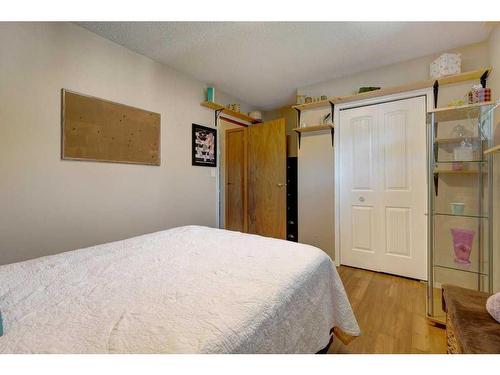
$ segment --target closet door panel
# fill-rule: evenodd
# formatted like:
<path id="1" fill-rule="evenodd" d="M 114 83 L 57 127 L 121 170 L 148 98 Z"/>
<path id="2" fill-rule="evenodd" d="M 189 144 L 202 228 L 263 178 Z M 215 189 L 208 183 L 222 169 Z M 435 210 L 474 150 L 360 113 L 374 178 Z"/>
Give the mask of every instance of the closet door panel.
<path id="1" fill-rule="evenodd" d="M 380 174 L 383 180 L 380 185 L 381 209 L 383 213 L 381 219 L 382 231 L 385 236 L 380 253 L 379 265 L 382 271 L 389 273 L 425 280 L 427 279 L 426 264 L 427 259 L 426 228 L 426 209 L 427 205 L 426 180 L 426 138 L 425 101 L 423 97 L 409 99 L 385 103 L 378 106 L 380 139 Z"/>
<path id="2" fill-rule="evenodd" d="M 378 224 L 377 179 L 376 163 L 377 157 L 377 116 L 367 106 L 355 109 L 341 112 L 340 145 L 341 143 L 340 164 L 342 178 L 341 191 L 340 223 L 341 263 L 352 266 L 377 270 L 378 234 Z"/>
<path id="3" fill-rule="evenodd" d="M 384 113 L 383 126 L 383 132 L 382 137 L 386 137 L 383 146 L 385 155 L 383 168 L 385 172 L 385 190 L 408 190 L 408 182 L 409 178 L 408 173 L 408 156 L 406 111 L 395 111 L 388 113 Z"/>
<path id="4" fill-rule="evenodd" d="M 420 279 L 427 280 L 426 267 L 426 201 L 426 140 L 425 101 L 424 97 L 418 97 L 340 111 L 340 139 L 341 171 L 340 207 L 341 263 L 353 266 Z"/>

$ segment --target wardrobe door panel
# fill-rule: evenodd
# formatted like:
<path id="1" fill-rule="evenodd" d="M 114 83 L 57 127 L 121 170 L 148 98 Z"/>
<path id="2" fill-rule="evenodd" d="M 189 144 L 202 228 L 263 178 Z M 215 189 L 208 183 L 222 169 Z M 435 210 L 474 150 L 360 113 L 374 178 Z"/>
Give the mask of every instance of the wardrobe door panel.
<path id="1" fill-rule="evenodd" d="M 248 134 L 248 232 L 255 234 L 282 239 L 286 239 L 286 142 L 285 119 L 269 121 L 256 125 L 252 125 L 247 128 Z"/>

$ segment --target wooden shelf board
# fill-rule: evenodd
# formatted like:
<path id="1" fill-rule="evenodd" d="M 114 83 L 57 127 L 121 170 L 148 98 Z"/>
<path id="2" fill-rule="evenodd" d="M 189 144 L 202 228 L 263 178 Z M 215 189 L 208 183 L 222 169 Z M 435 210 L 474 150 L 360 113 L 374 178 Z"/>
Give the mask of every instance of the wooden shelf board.
<path id="1" fill-rule="evenodd" d="M 495 146 L 484 151 L 484 155 L 487 155 L 491 153 L 496 153 L 500 152 L 500 145 L 496 145 L 498 146 Z"/>
<path id="2" fill-rule="evenodd" d="M 428 111 L 428 113 L 435 113 L 435 121 L 437 122 L 456 121 L 466 119 L 470 117 L 473 118 L 478 117 L 480 113 L 481 107 L 493 104 L 495 103 L 490 101 L 489 102 L 485 102 L 466 105 L 453 107 L 445 107 L 433 109 Z"/>
<path id="3" fill-rule="evenodd" d="M 328 106 L 330 103 L 335 104 L 345 103 L 365 99 L 383 96 L 432 87 L 437 79 L 439 86 L 479 79 L 485 71 L 491 72 L 492 68 L 490 66 L 489 68 L 485 68 L 436 79 L 430 79 L 398 86 L 390 87 L 358 94 L 344 96 L 332 97 L 322 101 L 305 104 L 296 105 L 291 107 L 300 110 L 306 110 L 315 109 Z"/>
<path id="4" fill-rule="evenodd" d="M 465 137 L 459 138 L 461 137 L 451 138 L 441 138 L 435 139 L 435 143 L 438 144 L 448 144 L 459 143 L 463 141 L 464 139 L 468 139 L 472 141 L 473 142 L 477 142 L 479 139 L 479 137 L 475 136 L 473 137 Z"/>
<path id="5" fill-rule="evenodd" d="M 474 80 L 479 80 L 483 74 L 487 69 L 490 73 L 493 67 L 487 67 L 489 68 L 484 68 L 471 71 L 465 72 L 459 74 L 438 78 L 439 85 L 444 85 L 457 83 Z"/>
<path id="6" fill-rule="evenodd" d="M 328 124 L 326 125 L 319 125 L 309 126 L 301 128 L 297 128 L 293 129 L 294 131 L 298 133 L 302 133 L 318 131 L 325 130 L 329 130 L 334 128 L 334 125 L 330 125 Z"/>
<path id="7" fill-rule="evenodd" d="M 330 105 L 330 100 L 326 99 L 328 100 L 321 100 L 321 101 L 304 104 L 297 105 L 293 106 L 293 108 L 301 110 L 309 110 L 321 108 L 326 107 Z"/>
<path id="8" fill-rule="evenodd" d="M 228 109 L 224 106 L 218 103 L 205 101 L 201 103 L 201 106 L 214 110 L 221 110 L 222 108 L 222 113 L 223 113 L 230 116 L 253 124 L 262 122 L 262 120 L 251 117 L 242 113 L 238 112 Z"/>

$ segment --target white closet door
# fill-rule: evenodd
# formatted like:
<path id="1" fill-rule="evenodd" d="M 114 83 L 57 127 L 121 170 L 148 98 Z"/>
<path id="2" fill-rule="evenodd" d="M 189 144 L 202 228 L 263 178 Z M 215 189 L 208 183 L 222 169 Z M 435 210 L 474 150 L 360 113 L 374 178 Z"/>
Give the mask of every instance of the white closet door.
<path id="1" fill-rule="evenodd" d="M 363 107 L 352 110 L 342 111 L 340 115 L 341 126 L 340 133 L 341 169 L 340 225 L 341 263 L 357 267 L 378 270 L 377 249 L 381 246 L 376 242 L 380 239 L 377 233 L 377 209 L 379 205 L 377 201 L 377 165 L 376 160 L 378 156 L 377 112 L 371 107 Z"/>
<path id="2" fill-rule="evenodd" d="M 426 151 L 425 98 L 419 97 L 342 111 L 340 115 L 341 187 L 340 205 L 341 213 L 340 231 L 341 237 L 341 263 L 347 265 L 420 279 L 427 280 L 426 263 Z"/>

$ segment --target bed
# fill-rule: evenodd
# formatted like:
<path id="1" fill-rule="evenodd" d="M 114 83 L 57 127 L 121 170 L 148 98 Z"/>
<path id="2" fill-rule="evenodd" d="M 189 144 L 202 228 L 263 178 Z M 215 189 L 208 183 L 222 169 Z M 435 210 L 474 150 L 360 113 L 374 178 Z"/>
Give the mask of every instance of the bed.
<path id="1" fill-rule="evenodd" d="M 198 226 L 185 226 L 124 240 L 8 265 L 0 266 L 0 308 L 4 322 L 4 336 L 0 337 L 0 353 L 316 353 L 329 345 L 332 328 L 350 337 L 359 335 L 360 331 L 334 264 L 324 252 L 312 246 L 225 230 Z"/>

